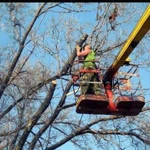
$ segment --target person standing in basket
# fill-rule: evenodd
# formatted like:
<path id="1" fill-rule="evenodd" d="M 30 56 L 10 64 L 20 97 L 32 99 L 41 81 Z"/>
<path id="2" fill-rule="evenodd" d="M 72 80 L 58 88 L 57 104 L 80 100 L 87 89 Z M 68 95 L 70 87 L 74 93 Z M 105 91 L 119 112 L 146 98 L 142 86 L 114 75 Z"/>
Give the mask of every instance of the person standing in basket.
<path id="1" fill-rule="evenodd" d="M 95 83 L 85 83 L 90 81 L 97 82 L 98 82 L 98 75 L 96 73 L 90 72 L 86 72 L 88 73 L 83 73 L 82 79 L 80 80 L 82 80 L 81 89 L 82 94 L 93 94 L 98 95 L 102 94 L 100 92 L 100 88 L 99 84 Z M 81 49 L 79 45 L 76 46 L 77 54 L 77 56 L 83 59 L 84 60 L 83 63 L 83 69 L 93 70 L 97 68 L 96 67 L 95 61 L 94 63 L 96 56 L 95 58 L 95 53 L 94 51 L 89 44 L 85 44 L 82 49 L 83 50 L 79 50 Z"/>

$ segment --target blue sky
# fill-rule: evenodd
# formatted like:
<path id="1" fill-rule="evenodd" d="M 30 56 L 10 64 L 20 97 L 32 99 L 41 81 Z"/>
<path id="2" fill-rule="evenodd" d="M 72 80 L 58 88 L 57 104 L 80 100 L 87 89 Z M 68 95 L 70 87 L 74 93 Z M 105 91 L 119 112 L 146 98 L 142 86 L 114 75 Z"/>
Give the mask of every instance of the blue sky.
<path id="1" fill-rule="evenodd" d="M 95 13 L 93 9 L 93 12 L 87 13 L 89 12 L 85 13 L 78 14 L 76 13 L 72 13 L 72 18 L 75 18 L 81 23 L 86 21 L 89 20 L 91 21 L 91 25 L 90 25 L 92 28 L 92 23 L 94 23 L 96 14 Z M 5 24 L 2 22 L 1 21 L 0 28 L 0 36 L 1 38 L 0 42 L 0 46 L 5 46 L 10 42 L 10 38 L 8 37 L 6 32 L 5 31 Z M 142 82 L 144 87 L 147 88 L 149 87 L 149 82 L 147 81 L 150 81 L 148 77 L 150 75 L 142 69 L 140 71 L 141 76 L 141 80 Z M 56 150 L 78 150 L 78 148 L 75 148 L 72 143 L 68 142 Z M 135 21 L 135 22 L 134 22 L 128 26 L 127 26 L 126 30 L 128 30 L 128 34 L 130 34 L 137 21 L 140 16 L 138 15 L 134 17 Z M 145 9 L 148 3 L 135 3 L 135 7 L 138 7 L 139 11 L 142 13 Z M 114 35 L 118 34 L 118 36 L 123 36 L 122 33 L 124 29 L 123 25 L 122 27 L 121 25 L 119 29 L 119 33 L 115 33 L 110 36 L 111 39 Z M 92 29 L 86 29 L 85 27 L 84 32 L 90 34 Z M 38 3 L 33 3 L 35 4 L 31 4 L 32 7 L 37 8 L 38 4 L 39 5 Z M 91 4 L 94 8 L 94 5 L 97 5 L 97 3 L 93 3 Z M 88 9 L 92 8 L 89 6 L 90 8 L 87 7 L 87 9 Z M 147 95 L 147 99 L 149 96 L 150 95 Z M 126 38 L 126 35 L 123 37 Z M 71 2 L 70 5 L 72 5 Z M 49 17 L 47 16 L 46 16 L 47 18 Z M 96 150 L 95 147 L 94 150 Z M 148 44 L 149 45 L 150 47 L 150 44 Z M 143 57 L 142 55 L 141 57 Z"/>

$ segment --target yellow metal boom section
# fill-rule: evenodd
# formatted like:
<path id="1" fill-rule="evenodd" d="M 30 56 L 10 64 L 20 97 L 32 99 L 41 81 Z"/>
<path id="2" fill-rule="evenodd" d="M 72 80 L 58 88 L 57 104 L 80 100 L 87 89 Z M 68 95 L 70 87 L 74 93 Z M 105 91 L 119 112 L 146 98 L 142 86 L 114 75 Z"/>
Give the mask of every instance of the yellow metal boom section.
<path id="1" fill-rule="evenodd" d="M 105 75 L 106 79 L 107 78 L 106 80 L 111 80 L 120 67 L 122 66 L 127 58 L 133 50 L 141 40 L 148 31 L 149 31 L 150 27 L 150 5 L 148 5 L 148 6 L 143 14 L 137 24 L 128 38 L 126 42 L 119 53 L 118 54 L 114 61 L 110 67 L 107 71 Z"/>

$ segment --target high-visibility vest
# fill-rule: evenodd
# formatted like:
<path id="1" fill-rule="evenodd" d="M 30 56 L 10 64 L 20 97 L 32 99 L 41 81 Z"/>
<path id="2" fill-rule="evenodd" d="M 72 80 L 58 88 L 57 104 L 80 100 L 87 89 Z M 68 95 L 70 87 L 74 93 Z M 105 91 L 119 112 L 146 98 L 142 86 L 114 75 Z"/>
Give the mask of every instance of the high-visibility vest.
<path id="1" fill-rule="evenodd" d="M 95 60 L 95 54 L 94 50 L 90 50 L 92 51 L 86 56 L 84 60 L 85 62 L 83 63 L 85 68 L 92 67 L 96 68 L 95 67 L 95 62 L 90 62 L 94 60 Z M 86 61 L 87 61 L 88 62 L 86 62 Z"/>

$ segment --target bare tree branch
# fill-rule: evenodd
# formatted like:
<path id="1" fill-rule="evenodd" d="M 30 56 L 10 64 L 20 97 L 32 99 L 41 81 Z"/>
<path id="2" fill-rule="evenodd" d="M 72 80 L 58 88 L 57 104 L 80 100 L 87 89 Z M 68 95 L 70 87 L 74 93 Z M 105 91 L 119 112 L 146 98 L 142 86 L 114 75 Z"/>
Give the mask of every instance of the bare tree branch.
<path id="1" fill-rule="evenodd" d="M 83 131 L 88 129 L 95 124 L 100 123 L 98 122 L 104 121 L 113 120 L 121 118 L 122 117 L 115 116 L 114 117 L 110 117 L 101 119 L 101 118 L 94 121 L 86 125 L 85 126 L 78 129 L 71 133 L 66 137 L 55 144 L 51 146 L 46 148 L 45 150 L 51 150 L 55 149 L 60 146 L 67 142 L 76 136 L 81 135 Z"/>
<path id="2" fill-rule="evenodd" d="M 24 44 L 26 40 L 28 35 L 37 19 L 40 13 L 46 4 L 45 2 L 38 10 L 34 18 L 33 19 L 33 20 L 29 26 L 21 42 L 19 47 L 18 52 L 11 65 L 8 71 L 8 73 L 5 78 L 3 83 L 0 89 L 0 99 L 2 95 L 5 90 L 5 88 L 6 88 L 11 76 L 16 65 L 19 59 L 24 48 Z"/>
<path id="3" fill-rule="evenodd" d="M 101 131 L 97 130 L 93 130 L 87 129 L 89 130 L 84 130 L 82 134 L 88 133 L 95 134 L 104 135 L 102 134 L 107 135 L 111 134 L 114 135 L 119 135 L 126 136 L 124 135 L 133 136 L 137 138 L 146 144 L 150 145 L 150 141 L 149 138 L 144 139 L 146 138 L 141 138 L 143 137 L 139 134 L 132 132 L 129 131 L 129 132 L 118 131 L 114 130 Z"/>
<path id="4" fill-rule="evenodd" d="M 27 122 L 26 127 L 24 130 L 24 131 L 19 141 L 17 147 L 16 145 L 15 150 L 21 150 L 23 146 L 26 141 L 26 140 L 32 129 L 37 122 L 40 117 L 41 117 L 42 113 L 46 110 L 49 105 L 53 95 L 54 91 L 55 91 L 56 83 L 54 82 L 55 83 L 51 83 L 49 90 L 47 93 L 47 95 L 44 101 L 41 105 L 37 111 L 29 121 Z"/>

